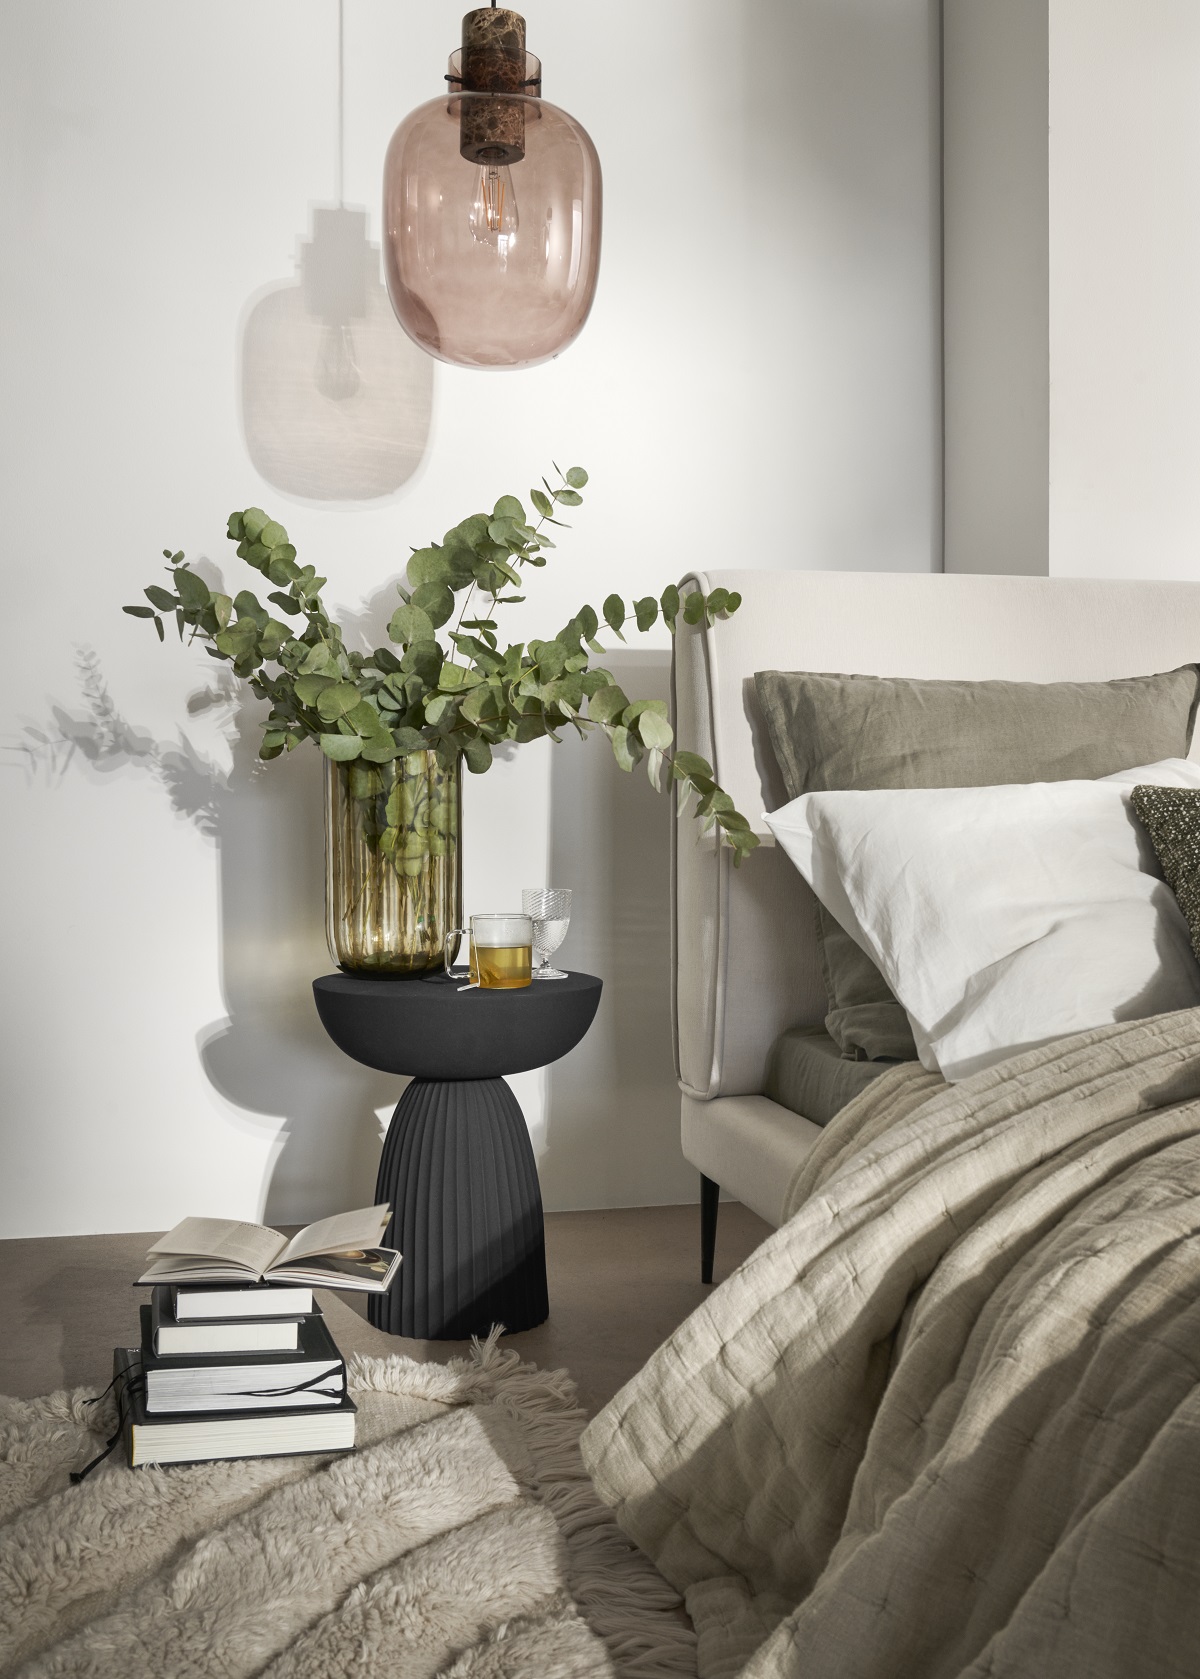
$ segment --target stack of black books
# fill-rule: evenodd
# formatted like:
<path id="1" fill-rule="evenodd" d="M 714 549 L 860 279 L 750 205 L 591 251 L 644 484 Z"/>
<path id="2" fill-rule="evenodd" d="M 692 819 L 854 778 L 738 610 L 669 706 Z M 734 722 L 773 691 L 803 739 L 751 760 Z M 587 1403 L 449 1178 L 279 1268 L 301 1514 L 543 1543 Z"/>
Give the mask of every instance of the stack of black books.
<path id="1" fill-rule="evenodd" d="M 391 1209 L 383 1206 L 321 1220 L 290 1240 L 262 1226 L 218 1220 L 186 1219 L 151 1248 L 148 1267 L 138 1283 L 152 1286 L 151 1304 L 141 1306 L 141 1345 L 114 1349 L 114 1381 L 128 1459 L 132 1467 L 256 1456 L 346 1451 L 354 1448 L 356 1408 L 347 1390 L 345 1364 L 313 1296 L 313 1286 L 384 1291 L 390 1284 L 401 1256 L 378 1245 Z"/>

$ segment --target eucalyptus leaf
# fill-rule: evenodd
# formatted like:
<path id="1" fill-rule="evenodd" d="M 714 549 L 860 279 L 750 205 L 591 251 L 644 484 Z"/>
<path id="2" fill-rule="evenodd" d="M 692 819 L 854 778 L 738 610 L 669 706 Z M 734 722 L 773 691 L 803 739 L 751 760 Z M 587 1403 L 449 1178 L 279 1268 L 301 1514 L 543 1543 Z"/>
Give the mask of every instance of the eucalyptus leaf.
<path id="1" fill-rule="evenodd" d="M 713 776 L 712 768 L 704 758 L 697 754 L 686 751 L 677 751 L 673 758 L 673 770 L 676 777 L 694 779 L 697 775 L 711 780 Z"/>
<path id="2" fill-rule="evenodd" d="M 431 687 L 436 685 L 444 656 L 443 651 L 435 641 L 427 641 L 414 644 L 405 651 L 401 663 L 403 670 L 419 676 L 422 681 Z"/>
<path id="3" fill-rule="evenodd" d="M 334 723 L 339 718 L 348 715 L 359 704 L 360 696 L 357 687 L 351 683 L 341 682 L 326 688 L 318 695 L 316 703 L 319 715 L 326 723 Z"/>
<path id="4" fill-rule="evenodd" d="M 492 759 L 491 749 L 486 742 L 477 737 L 468 740 L 463 747 L 463 756 L 469 771 L 474 774 L 485 773 L 490 767 Z"/>
<path id="5" fill-rule="evenodd" d="M 214 637 L 214 641 L 219 650 L 229 658 L 238 661 L 257 651 L 258 633 L 257 626 L 252 618 L 247 617 L 229 626 Z"/>
<path id="6" fill-rule="evenodd" d="M 647 709 L 637 718 L 637 732 L 643 743 L 648 747 L 664 751 L 671 746 L 674 736 L 669 722 L 656 711 Z"/>
<path id="7" fill-rule="evenodd" d="M 178 596 L 185 610 L 203 609 L 209 602 L 209 589 L 201 579 L 184 566 L 178 566 L 172 574 Z"/>
<path id="8" fill-rule="evenodd" d="M 612 684 L 598 691 L 589 697 L 588 706 L 588 714 L 593 720 L 603 723 L 609 723 L 622 717 L 629 703 L 626 695 L 618 685 Z"/>
<path id="9" fill-rule="evenodd" d="M 464 689 L 480 679 L 469 668 L 446 659 L 441 666 L 438 676 L 438 687 L 444 693 L 453 693 Z"/>
<path id="10" fill-rule="evenodd" d="M 269 615 L 253 593 L 249 590 L 240 592 L 234 597 L 233 606 L 239 617 L 251 618 L 260 630 L 265 629 L 268 621 Z M 205 605 L 208 600 L 208 592 L 206 588 L 205 593 Z"/>
<path id="11" fill-rule="evenodd" d="M 293 582 L 298 575 L 298 568 L 294 563 L 281 557 L 281 550 L 273 550 L 265 569 L 265 573 L 271 582 L 282 588 Z"/>
<path id="12" fill-rule="evenodd" d="M 298 677 L 294 683 L 294 692 L 298 700 L 305 706 L 315 705 L 321 693 L 335 684 L 335 679 L 325 675 L 314 674 Z"/>
<path id="13" fill-rule="evenodd" d="M 440 693 L 435 695 L 426 703 L 425 710 L 426 719 L 432 725 L 438 725 L 457 703 L 455 696 L 447 693 Z"/>
<path id="14" fill-rule="evenodd" d="M 357 736 L 334 733 L 324 733 L 319 736 L 319 745 L 322 752 L 331 759 L 338 762 L 347 762 L 359 757 L 362 747 L 362 742 Z"/>
<path id="15" fill-rule="evenodd" d="M 390 732 L 365 740 L 361 748 L 361 759 L 373 764 L 390 762 L 401 755 L 400 749 L 396 746 Z"/>
<path id="16" fill-rule="evenodd" d="M 627 727 L 647 712 L 657 713 L 664 721 L 668 714 L 667 702 L 662 700 L 635 701 L 628 706 L 621 720 Z"/>
<path id="17" fill-rule="evenodd" d="M 417 605 L 402 605 L 393 613 L 388 625 L 388 634 L 392 640 L 406 647 L 414 643 L 434 640 L 434 626 L 428 614 Z"/>
<path id="18" fill-rule="evenodd" d="M 428 582 L 419 585 L 414 591 L 411 600 L 411 606 L 423 612 L 428 620 L 432 630 L 444 624 L 452 617 L 454 610 L 454 594 L 445 582 Z M 412 637 L 408 639 L 428 639 L 432 637 Z"/>
<path id="19" fill-rule="evenodd" d="M 444 549 L 438 545 L 414 551 L 408 562 L 407 573 L 410 584 L 415 588 L 426 582 L 446 583 L 450 580 L 452 568 Z"/>
<path id="20" fill-rule="evenodd" d="M 345 720 L 354 730 L 365 738 L 373 738 L 378 739 L 384 736 L 391 739 L 390 730 L 379 712 L 369 700 L 363 699 L 345 715 Z"/>
<path id="21" fill-rule="evenodd" d="M 542 682 L 549 682 L 561 675 L 565 668 L 568 655 L 567 651 L 559 641 L 555 640 L 537 645 L 537 663 Z"/>
<path id="22" fill-rule="evenodd" d="M 259 650 L 265 659 L 275 659 L 283 645 L 291 637 L 291 632 L 287 626 L 274 619 L 269 619 L 266 625 L 261 631 L 259 637 Z"/>
<path id="23" fill-rule="evenodd" d="M 626 616 L 626 611 L 623 599 L 614 593 L 608 596 L 604 602 L 602 609 L 604 618 L 610 629 L 624 640 L 622 629 Z"/>
<path id="24" fill-rule="evenodd" d="M 641 756 L 641 745 L 630 731 L 619 725 L 611 730 L 611 738 L 613 753 L 619 767 L 626 771 L 632 771 Z"/>

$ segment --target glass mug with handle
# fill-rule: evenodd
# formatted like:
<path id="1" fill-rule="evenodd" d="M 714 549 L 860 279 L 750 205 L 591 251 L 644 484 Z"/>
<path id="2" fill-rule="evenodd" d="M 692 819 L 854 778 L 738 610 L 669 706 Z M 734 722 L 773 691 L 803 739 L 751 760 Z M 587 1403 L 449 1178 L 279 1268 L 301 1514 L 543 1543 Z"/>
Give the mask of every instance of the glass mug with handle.
<path id="1" fill-rule="evenodd" d="M 513 989 L 526 987 L 531 983 L 533 924 L 528 915 L 490 913 L 471 916 L 469 932 L 471 953 L 469 969 L 455 968 L 449 960 L 450 938 L 467 935 L 468 928 L 454 929 L 447 940 L 444 964 L 447 977 L 469 981 L 459 989 Z"/>

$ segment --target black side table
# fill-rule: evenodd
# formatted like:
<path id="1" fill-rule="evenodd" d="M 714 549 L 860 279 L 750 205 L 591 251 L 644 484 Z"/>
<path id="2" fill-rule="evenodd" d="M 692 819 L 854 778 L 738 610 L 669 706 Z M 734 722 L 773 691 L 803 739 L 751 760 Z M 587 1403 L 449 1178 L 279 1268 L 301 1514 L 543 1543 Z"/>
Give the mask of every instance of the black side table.
<path id="1" fill-rule="evenodd" d="M 534 1327 L 548 1316 L 543 1213 L 535 1162 L 524 1116 L 503 1076 L 543 1066 L 564 1056 L 581 1040 L 597 1013 L 602 980 L 582 973 L 513 990 L 459 990 L 463 982 L 438 978 L 389 980 L 334 973 L 313 982 L 317 1011 L 328 1034 L 345 1053 L 372 1068 L 413 1077 L 395 1110 L 385 1141 L 376 1186 L 376 1199 L 394 1207 L 384 1242 L 402 1251 L 402 1264 L 389 1294 L 369 1296 L 369 1321 L 390 1333 L 425 1339 L 463 1339 L 502 1323 L 509 1332 Z"/>

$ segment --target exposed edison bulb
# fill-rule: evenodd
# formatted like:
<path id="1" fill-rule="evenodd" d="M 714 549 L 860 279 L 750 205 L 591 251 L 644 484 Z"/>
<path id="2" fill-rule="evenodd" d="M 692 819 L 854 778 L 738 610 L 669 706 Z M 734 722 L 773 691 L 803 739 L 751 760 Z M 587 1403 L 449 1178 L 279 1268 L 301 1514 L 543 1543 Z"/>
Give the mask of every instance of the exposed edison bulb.
<path id="1" fill-rule="evenodd" d="M 314 381 L 320 393 L 331 400 L 340 401 L 355 396 L 361 385 L 361 376 L 357 363 L 357 352 L 350 326 L 345 322 L 327 324 L 323 332 L 314 373 Z"/>
<path id="2" fill-rule="evenodd" d="M 475 193 L 469 216 L 469 223 L 474 240 L 498 250 L 503 258 L 513 242 L 519 226 L 519 216 L 510 167 L 485 165 L 478 170 Z"/>

